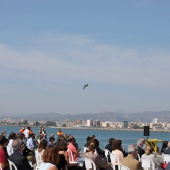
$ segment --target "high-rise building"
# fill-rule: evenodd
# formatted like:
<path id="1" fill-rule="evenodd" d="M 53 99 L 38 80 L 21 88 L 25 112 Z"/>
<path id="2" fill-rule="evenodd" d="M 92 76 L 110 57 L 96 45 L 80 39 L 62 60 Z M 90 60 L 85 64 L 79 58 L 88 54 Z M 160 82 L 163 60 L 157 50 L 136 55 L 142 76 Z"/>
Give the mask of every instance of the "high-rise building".
<path id="1" fill-rule="evenodd" d="M 93 126 L 93 120 L 89 119 L 88 121 L 87 119 L 87 126 L 89 127 Z"/>

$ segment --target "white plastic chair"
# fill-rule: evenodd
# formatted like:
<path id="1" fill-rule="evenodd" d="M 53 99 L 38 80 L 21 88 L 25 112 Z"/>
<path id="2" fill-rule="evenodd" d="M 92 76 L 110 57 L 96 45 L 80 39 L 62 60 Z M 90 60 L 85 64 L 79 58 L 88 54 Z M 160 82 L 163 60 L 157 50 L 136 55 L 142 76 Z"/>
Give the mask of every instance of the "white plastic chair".
<path id="1" fill-rule="evenodd" d="M 110 151 L 107 149 L 105 149 L 105 157 L 107 158 L 107 162 L 109 162 L 108 157 L 110 157 Z"/>
<path id="2" fill-rule="evenodd" d="M 141 159 L 139 154 L 137 154 L 138 160 L 140 163 Z"/>
<path id="3" fill-rule="evenodd" d="M 96 166 L 94 162 L 90 159 L 88 158 L 84 158 L 86 170 L 96 170 Z"/>
<path id="4" fill-rule="evenodd" d="M 88 149 L 87 147 L 84 147 L 84 152 L 85 154 Z"/>
<path id="5" fill-rule="evenodd" d="M 78 164 L 79 162 L 74 161 L 74 159 L 72 151 L 68 148 L 67 150 L 69 158 L 69 163 L 72 164 Z"/>
<path id="6" fill-rule="evenodd" d="M 18 170 L 16 166 L 13 162 L 8 159 L 9 165 L 10 170 L 13 170 L 13 166 L 15 170 Z"/>
<path id="7" fill-rule="evenodd" d="M 144 170 L 155 170 L 155 164 L 152 160 L 144 158 L 141 158 L 141 160 L 142 166 Z"/>
<path id="8" fill-rule="evenodd" d="M 118 165 L 118 170 L 120 170 L 120 164 L 119 157 L 116 155 L 112 153 L 110 153 L 110 157 L 113 168 L 113 170 L 115 170 L 117 168 L 114 166 Z"/>
<path id="9" fill-rule="evenodd" d="M 130 170 L 127 166 L 120 164 L 120 170 Z"/>
<path id="10" fill-rule="evenodd" d="M 164 154 L 162 155 L 164 162 L 169 163 L 170 161 L 170 154 Z"/>

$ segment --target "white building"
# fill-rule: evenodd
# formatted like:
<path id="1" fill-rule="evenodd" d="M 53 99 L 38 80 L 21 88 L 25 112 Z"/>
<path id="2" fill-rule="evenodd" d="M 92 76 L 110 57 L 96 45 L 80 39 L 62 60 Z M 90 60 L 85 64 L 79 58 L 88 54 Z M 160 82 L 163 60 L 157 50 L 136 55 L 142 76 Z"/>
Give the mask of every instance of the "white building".
<path id="1" fill-rule="evenodd" d="M 88 121 L 87 119 L 87 126 L 89 127 L 93 126 L 93 120 L 89 119 Z"/>
<path id="2" fill-rule="evenodd" d="M 153 123 L 157 124 L 159 121 L 159 119 L 158 118 L 154 118 L 153 121 Z"/>

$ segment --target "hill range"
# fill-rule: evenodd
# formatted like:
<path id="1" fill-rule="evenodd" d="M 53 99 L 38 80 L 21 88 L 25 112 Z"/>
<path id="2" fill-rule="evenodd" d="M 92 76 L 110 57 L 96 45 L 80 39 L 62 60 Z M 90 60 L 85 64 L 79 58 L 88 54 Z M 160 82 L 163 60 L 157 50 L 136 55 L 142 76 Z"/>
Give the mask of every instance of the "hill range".
<path id="1" fill-rule="evenodd" d="M 147 111 L 149 112 L 130 113 L 124 113 L 112 112 L 92 113 L 73 114 L 69 114 L 51 113 L 42 113 L 18 114 L 0 114 L 0 119 L 10 118 L 16 120 L 25 119 L 23 120 L 36 121 L 42 120 L 49 121 L 58 121 L 58 122 L 66 120 L 66 119 L 70 121 L 81 120 L 85 120 L 89 119 L 96 120 L 104 121 L 119 122 L 125 121 L 134 122 L 153 122 L 151 121 L 155 118 L 158 118 L 160 122 L 170 122 L 170 111 L 163 111 L 157 112 Z"/>

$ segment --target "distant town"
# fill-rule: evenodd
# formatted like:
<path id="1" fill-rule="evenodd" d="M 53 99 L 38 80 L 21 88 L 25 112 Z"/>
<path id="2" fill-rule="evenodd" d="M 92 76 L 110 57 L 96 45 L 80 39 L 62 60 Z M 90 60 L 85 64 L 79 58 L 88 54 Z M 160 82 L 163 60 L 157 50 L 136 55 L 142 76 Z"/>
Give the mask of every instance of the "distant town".
<path id="1" fill-rule="evenodd" d="M 104 122 L 97 120 L 90 120 L 92 119 L 84 120 L 80 120 L 70 121 L 66 119 L 66 120 L 62 122 L 54 121 L 46 121 L 42 120 L 38 121 L 30 121 L 22 119 L 18 121 L 16 120 L 12 120 L 11 118 L 8 118 L 0 120 L 0 125 L 11 126 L 39 126 L 54 127 L 73 128 L 94 128 L 115 130 L 117 129 L 138 130 L 143 129 L 144 126 L 149 126 L 151 130 L 156 130 L 169 131 L 170 129 L 170 123 L 160 122 L 158 118 L 154 118 L 152 122 L 148 123 L 136 122 L 127 122 L 129 121 L 116 122 L 104 121 Z"/>

